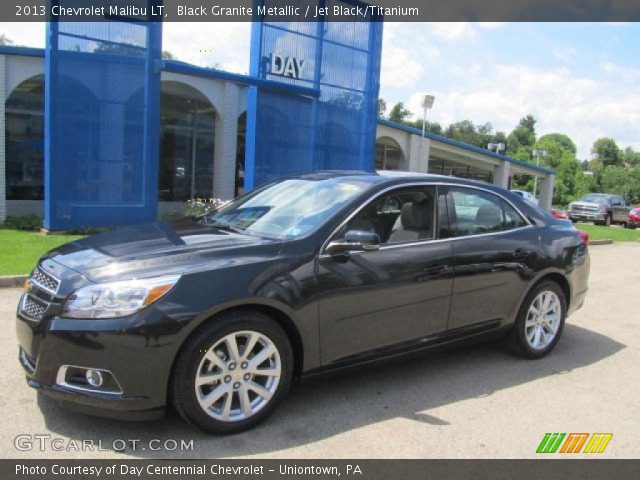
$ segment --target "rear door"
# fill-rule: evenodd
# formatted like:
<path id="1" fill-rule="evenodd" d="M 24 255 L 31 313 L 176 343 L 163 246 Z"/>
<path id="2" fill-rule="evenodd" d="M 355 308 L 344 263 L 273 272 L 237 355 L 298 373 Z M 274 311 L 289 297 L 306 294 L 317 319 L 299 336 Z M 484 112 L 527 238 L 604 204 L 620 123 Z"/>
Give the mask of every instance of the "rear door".
<path id="1" fill-rule="evenodd" d="M 451 309 L 448 325 L 449 330 L 466 327 L 476 324 L 485 324 L 488 328 L 498 324 L 508 317 L 515 307 L 533 273 L 533 268 L 537 259 L 539 243 L 532 227 L 510 202 L 491 192 L 483 189 L 453 186 L 447 192 L 447 201 L 453 237 L 454 274 Z"/>
<path id="2" fill-rule="evenodd" d="M 628 212 L 628 208 L 623 197 L 621 196 L 613 196 L 611 205 L 612 215 L 612 221 L 619 223 L 623 223 L 627 221 Z"/>

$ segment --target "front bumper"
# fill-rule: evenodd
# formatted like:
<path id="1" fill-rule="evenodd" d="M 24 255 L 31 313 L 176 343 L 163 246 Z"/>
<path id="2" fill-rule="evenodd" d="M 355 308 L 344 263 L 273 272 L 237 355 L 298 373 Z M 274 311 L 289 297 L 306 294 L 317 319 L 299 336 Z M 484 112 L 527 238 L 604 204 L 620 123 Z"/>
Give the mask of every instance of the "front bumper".
<path id="1" fill-rule="evenodd" d="M 175 325 L 172 329 L 161 314 L 150 309 L 128 318 L 105 320 L 80 320 L 57 317 L 35 322 L 17 312 L 16 329 L 20 347 L 19 360 L 25 372 L 28 385 L 53 398 L 64 406 L 83 413 L 128 420 L 150 420 L 163 416 L 166 404 L 167 388 L 173 359 L 179 345 Z M 82 389 L 64 384 L 57 376 L 63 365 L 109 370 L 121 388 L 121 392 L 105 392 L 98 389 Z"/>
<path id="2" fill-rule="evenodd" d="M 570 219 L 574 220 L 591 221 L 606 221 L 607 212 L 599 212 L 579 211 L 575 211 L 569 210 L 567 213 Z"/>

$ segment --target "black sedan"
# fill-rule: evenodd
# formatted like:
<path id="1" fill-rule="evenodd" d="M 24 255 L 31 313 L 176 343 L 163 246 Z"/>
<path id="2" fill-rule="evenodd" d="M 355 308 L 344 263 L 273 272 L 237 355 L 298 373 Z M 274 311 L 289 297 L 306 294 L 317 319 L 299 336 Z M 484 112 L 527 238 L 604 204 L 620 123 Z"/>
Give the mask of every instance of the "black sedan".
<path id="1" fill-rule="evenodd" d="M 293 382 L 304 377 L 445 346 L 468 339 L 479 340 L 503 335 L 512 349 L 528 358 L 540 358 L 553 349 L 561 337 L 566 316 L 582 306 L 587 290 L 589 267 L 587 235 L 508 191 L 494 185 L 440 176 L 400 173 L 321 172 L 284 179 L 253 190 L 206 217 L 138 226 L 95 235 L 62 246 L 42 257 L 26 285 L 17 312 L 19 355 L 29 385 L 80 411 L 117 418 L 156 419 L 170 402 L 189 423 L 218 434 L 248 428 L 266 417 L 284 397 Z"/>

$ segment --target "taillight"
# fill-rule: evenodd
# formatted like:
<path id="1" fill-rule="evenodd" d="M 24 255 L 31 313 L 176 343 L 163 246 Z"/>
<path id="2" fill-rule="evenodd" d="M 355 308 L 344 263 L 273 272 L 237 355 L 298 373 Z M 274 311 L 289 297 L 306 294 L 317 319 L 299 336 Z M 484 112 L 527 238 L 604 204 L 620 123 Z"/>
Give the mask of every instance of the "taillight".
<path id="1" fill-rule="evenodd" d="M 587 247 L 589 246 L 589 234 L 586 232 L 581 230 L 577 230 L 583 241 L 584 246 Z"/>

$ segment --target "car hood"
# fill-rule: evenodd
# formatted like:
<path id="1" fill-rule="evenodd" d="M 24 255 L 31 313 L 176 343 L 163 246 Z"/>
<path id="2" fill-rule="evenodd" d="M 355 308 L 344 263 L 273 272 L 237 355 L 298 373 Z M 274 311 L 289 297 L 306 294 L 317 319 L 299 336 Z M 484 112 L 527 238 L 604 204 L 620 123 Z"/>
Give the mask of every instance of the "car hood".
<path id="1" fill-rule="evenodd" d="M 92 281 L 105 281 L 184 273 L 222 267 L 270 258 L 278 254 L 282 241 L 221 230 L 190 219 L 185 219 L 175 222 L 157 222 L 124 228 L 94 235 L 62 245 L 46 254 L 42 259 L 49 259 L 81 274 Z"/>

